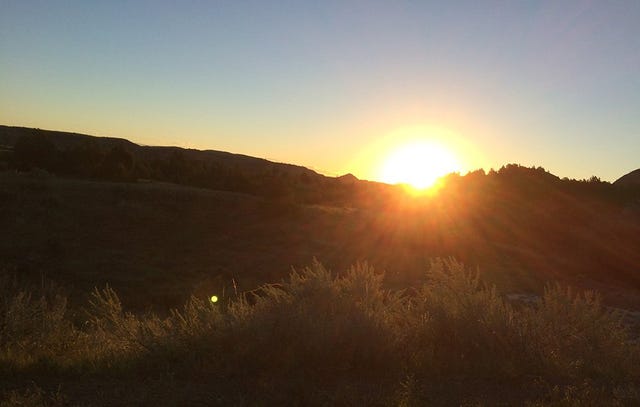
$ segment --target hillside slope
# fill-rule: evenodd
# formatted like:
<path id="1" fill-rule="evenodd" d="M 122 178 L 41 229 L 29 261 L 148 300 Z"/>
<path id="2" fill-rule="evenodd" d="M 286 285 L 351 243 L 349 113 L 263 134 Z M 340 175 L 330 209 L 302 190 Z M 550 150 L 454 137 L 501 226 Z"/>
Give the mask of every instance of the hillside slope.
<path id="1" fill-rule="evenodd" d="M 0 168 L 12 168 L 24 171 L 35 168 L 43 169 L 54 174 L 69 177 L 115 181 L 134 181 L 138 178 L 213 189 L 247 193 L 276 199 L 310 203 L 346 203 L 350 198 L 352 184 L 346 184 L 339 179 L 322 175 L 299 165 L 273 162 L 260 158 L 220 151 L 187 149 L 176 147 L 142 146 L 123 139 L 18 127 L 0 126 Z M 371 188 L 371 184 L 360 183 L 366 188 Z M 376 188 L 386 188 L 381 184 Z"/>
<path id="2" fill-rule="evenodd" d="M 482 269 L 485 277 L 507 291 L 540 292 L 546 282 L 554 280 L 603 291 L 608 300 L 640 309 L 640 211 L 636 210 L 640 187 L 620 188 L 595 178 L 585 181 L 562 179 L 542 169 L 510 164 L 487 174 L 480 170 L 463 176 L 452 174 L 444 179 L 443 187 L 435 196 L 411 197 L 399 187 L 359 180 L 350 174 L 333 179 L 298 166 L 218 151 L 200 151 L 169 147 L 140 146 L 126 140 L 12 127 L 0 126 L 0 145 L 6 171 L 0 173 L 0 266 L 38 279 L 41 272 L 81 293 L 108 282 L 118 288 L 128 303 L 138 307 L 178 305 L 191 293 L 203 294 L 231 289 L 245 290 L 285 277 L 292 267 L 306 266 L 315 256 L 336 272 L 364 259 L 385 272 L 387 285 L 409 288 L 421 282 L 431 258 L 451 256 Z"/>
<path id="3" fill-rule="evenodd" d="M 617 179 L 613 184 L 617 186 L 632 187 L 636 187 L 640 186 L 640 169 L 635 169 L 637 170 L 632 171 Z"/>
<path id="4" fill-rule="evenodd" d="M 494 187 L 494 192 L 477 194 L 470 190 L 444 192 L 437 200 L 419 203 L 403 199 L 389 200 L 384 208 L 359 209 L 287 203 L 244 194 L 159 183 L 115 183 L 68 179 L 34 173 L 19 174 L 8 172 L 0 173 L 0 226 L 4 233 L 0 243 L 0 266 L 38 280 L 42 273 L 72 290 L 85 293 L 93 287 L 108 283 L 122 293 L 125 303 L 136 307 L 178 305 L 192 293 L 203 296 L 224 290 L 251 290 L 261 283 L 279 281 L 294 267 L 306 266 L 315 256 L 336 273 L 363 259 L 386 273 L 386 283 L 395 287 L 410 287 L 424 280 L 424 271 L 432 258 L 454 256 L 472 267 L 480 266 L 484 277 L 506 291 L 540 292 L 545 282 L 555 280 L 603 291 L 608 300 L 630 307 L 638 307 L 640 286 L 640 220 L 629 218 L 615 203 L 582 201 L 557 191 L 537 199 L 512 196 L 504 186 Z"/>

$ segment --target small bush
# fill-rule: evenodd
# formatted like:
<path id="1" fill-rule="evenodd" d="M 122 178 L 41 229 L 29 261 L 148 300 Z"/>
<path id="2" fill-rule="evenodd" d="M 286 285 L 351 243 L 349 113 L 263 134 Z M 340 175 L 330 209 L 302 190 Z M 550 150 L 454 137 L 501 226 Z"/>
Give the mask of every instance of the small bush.
<path id="1" fill-rule="evenodd" d="M 12 407 L 16 406 L 29 407 L 61 407 L 67 405 L 67 399 L 60 391 L 49 393 L 46 392 L 37 386 L 33 385 L 33 386 L 23 391 L 14 390 L 7 393 L 3 399 L 0 399 L 0 407 Z"/>
<path id="2" fill-rule="evenodd" d="M 600 297 L 594 292 L 576 292 L 570 288 L 564 288 L 558 285 L 546 287 L 540 306 L 524 310 L 520 320 L 529 339 L 526 343 L 526 352 L 535 356 L 540 368 L 544 374 L 568 378 L 588 378 L 602 380 L 617 381 L 626 379 L 630 372 L 638 373 L 640 364 L 638 349 L 629 346 L 629 335 L 622 323 L 622 317 L 602 307 Z"/>
<path id="3" fill-rule="evenodd" d="M 52 285 L 43 286 L 36 293 L 6 273 L 1 273 L 0 278 L 0 362 L 6 368 L 10 366 L 26 366 L 47 359 L 65 355 L 70 349 L 70 343 L 76 335 L 76 331 L 67 317 L 66 298 L 59 289 Z"/>
<path id="4" fill-rule="evenodd" d="M 251 306 L 245 298 L 231 305 L 231 312 L 235 319 L 232 325 L 233 342 L 237 344 L 239 361 L 244 369 L 266 371 L 270 374 L 287 375 L 299 374 L 324 377 L 349 373 L 369 374 L 399 364 L 389 360 L 395 354 L 393 315 L 401 310 L 394 298 L 381 289 L 381 277 L 364 263 L 351 268 L 345 277 L 334 277 L 318 262 L 300 272 L 293 272 L 286 284 L 263 286 L 255 295 L 255 304 Z"/>
<path id="5" fill-rule="evenodd" d="M 430 376 L 439 375 L 443 373 L 474 376 L 499 375 L 515 376 L 521 373 L 524 362 L 521 357 L 523 349 L 524 333 L 519 329 L 517 313 L 497 294 L 495 287 L 486 287 L 481 284 L 478 273 L 466 271 L 463 265 L 453 260 L 437 260 L 432 262 L 428 273 L 429 281 L 419 291 L 414 301 L 414 318 L 412 340 L 406 347 L 416 352 L 410 357 L 418 373 Z"/>

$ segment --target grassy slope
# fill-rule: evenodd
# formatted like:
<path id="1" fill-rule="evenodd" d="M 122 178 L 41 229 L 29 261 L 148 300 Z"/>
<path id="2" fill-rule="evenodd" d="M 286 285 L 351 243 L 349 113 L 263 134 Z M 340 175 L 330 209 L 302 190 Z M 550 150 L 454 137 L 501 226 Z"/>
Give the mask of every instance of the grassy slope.
<path id="1" fill-rule="evenodd" d="M 546 281 L 555 280 L 604 292 L 606 300 L 625 307 L 638 308 L 640 244 L 634 237 L 640 233 L 640 222 L 625 222 L 617 209 L 576 203 L 574 198 L 552 196 L 547 200 L 558 208 L 551 217 L 548 203 L 526 207 L 506 199 L 470 203 L 449 196 L 421 210 L 398 203 L 374 210 L 359 210 L 278 203 L 247 195 L 157 183 L 126 184 L 76 180 L 26 174 L 0 173 L 0 224 L 4 233 L 0 243 L 0 266 L 37 279 L 43 274 L 71 290 L 72 297 L 108 282 L 118 290 L 126 304 L 139 309 L 152 305 L 157 309 L 180 305 L 190 294 L 203 295 L 233 291 L 233 280 L 240 291 L 250 290 L 262 283 L 278 281 L 294 267 L 302 267 L 316 257 L 333 270 L 341 270 L 365 258 L 379 270 L 385 270 L 390 287 L 400 288 L 421 283 L 429 258 L 454 256 L 471 266 L 481 266 L 484 277 L 506 291 L 540 292 Z"/>

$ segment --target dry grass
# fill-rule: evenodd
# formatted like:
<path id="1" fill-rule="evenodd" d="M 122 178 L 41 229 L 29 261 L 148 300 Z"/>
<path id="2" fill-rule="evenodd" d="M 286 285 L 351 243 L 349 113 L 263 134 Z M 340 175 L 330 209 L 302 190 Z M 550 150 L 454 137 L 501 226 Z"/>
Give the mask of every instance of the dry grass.
<path id="1" fill-rule="evenodd" d="M 204 400 L 211 404 L 329 404 L 434 405 L 469 404 L 589 405 L 594 402 L 615 405 L 640 403 L 640 352 L 618 317 L 601 306 L 597 295 L 551 285 L 538 305 L 514 307 L 493 287 L 484 285 L 477 274 L 454 260 L 434 260 L 427 272 L 427 282 L 416 291 L 385 291 L 381 276 L 366 264 L 357 264 L 340 276 L 334 276 L 318 262 L 292 274 L 284 283 L 265 285 L 254 291 L 215 304 L 193 297 L 182 308 L 172 310 L 162 318 L 154 313 L 134 314 L 124 310 L 113 288 L 96 289 L 83 309 L 67 309 L 64 296 L 53 287 L 26 288 L 5 275 L 0 283 L 0 373 L 6 380 L 3 405 L 62 405 L 68 401 L 88 405 L 105 405 L 109 403 L 175 405 Z"/>

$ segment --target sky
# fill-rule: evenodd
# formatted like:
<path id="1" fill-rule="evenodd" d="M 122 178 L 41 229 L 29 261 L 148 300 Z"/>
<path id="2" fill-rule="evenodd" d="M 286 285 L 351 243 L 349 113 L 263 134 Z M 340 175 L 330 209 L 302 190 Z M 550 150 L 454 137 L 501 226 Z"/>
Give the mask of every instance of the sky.
<path id="1" fill-rule="evenodd" d="M 559 176 L 580 179 L 595 175 L 609 182 L 640 166 L 640 1 L 334 1 L 243 0 L 223 1 L 64 1 L 0 0 L 0 124 L 127 138 L 141 144 L 223 150 L 306 166 L 331 176 L 350 172 L 363 179 L 377 179 L 376 169 L 389 151 L 416 136 L 434 140 L 454 153 L 461 164 L 460 171 L 496 168 L 508 163 L 543 167 Z"/>

